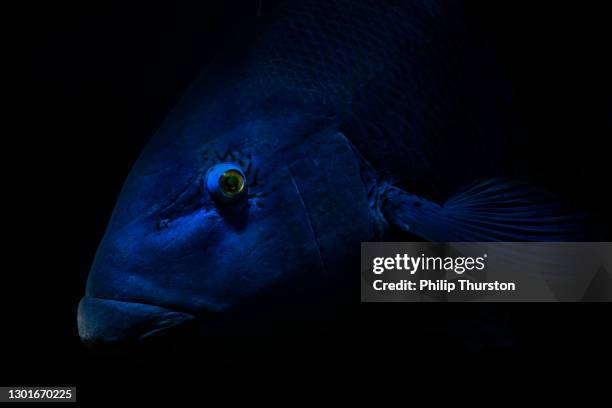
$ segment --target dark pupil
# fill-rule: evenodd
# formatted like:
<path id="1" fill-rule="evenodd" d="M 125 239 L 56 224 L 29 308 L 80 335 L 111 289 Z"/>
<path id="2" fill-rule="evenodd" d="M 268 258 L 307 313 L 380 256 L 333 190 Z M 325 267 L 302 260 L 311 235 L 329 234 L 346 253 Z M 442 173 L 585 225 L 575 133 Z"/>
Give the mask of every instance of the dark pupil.
<path id="1" fill-rule="evenodd" d="M 238 178 L 234 175 L 230 175 L 226 177 L 226 184 L 230 189 L 234 190 L 238 187 L 239 183 L 239 182 Z"/>
<path id="2" fill-rule="evenodd" d="M 221 178 L 220 183 L 222 188 L 225 193 L 239 193 L 242 187 L 242 176 L 235 172 L 231 171 L 224 174 Z"/>

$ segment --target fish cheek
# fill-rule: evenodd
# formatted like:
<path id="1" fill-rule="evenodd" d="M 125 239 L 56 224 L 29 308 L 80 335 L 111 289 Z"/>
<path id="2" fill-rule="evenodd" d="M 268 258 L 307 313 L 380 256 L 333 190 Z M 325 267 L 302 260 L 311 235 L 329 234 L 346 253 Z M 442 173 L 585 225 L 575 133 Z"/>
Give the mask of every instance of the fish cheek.
<path id="1" fill-rule="evenodd" d="M 151 287 L 151 293 L 164 298 L 164 302 L 189 310 L 210 310 L 221 311 L 231 309 L 255 314 L 259 306 L 277 306 L 304 301 L 305 296 L 326 287 L 324 282 L 327 278 L 316 239 L 300 194 L 287 167 L 277 165 L 273 173 L 279 181 L 275 190 L 265 198 L 266 206 L 256 206 L 253 199 L 240 206 L 218 206 L 213 209 L 177 219 L 169 229 L 159 234 L 149 236 L 146 248 L 142 247 L 140 252 L 149 254 L 148 265 L 141 265 L 137 272 L 147 284 L 140 284 L 136 291 Z M 143 292 L 140 296 L 150 296 Z M 150 298 L 155 305 L 156 299 Z"/>
<path id="2" fill-rule="evenodd" d="M 181 280 L 190 297 L 207 299 L 206 303 L 219 305 L 222 309 L 231 308 L 254 313 L 258 306 L 296 303 L 299 298 L 303 302 L 308 287 L 324 287 L 325 272 L 316 241 L 300 196 L 291 180 L 291 175 L 286 167 L 275 170 L 278 177 L 289 182 L 280 183 L 276 191 L 268 197 L 264 207 L 258 207 L 249 203 L 248 209 L 241 209 L 249 214 L 246 225 L 237 226 L 234 217 L 220 212 L 220 221 L 215 227 L 214 240 L 207 241 L 206 256 L 202 256 L 200 272 L 191 278 L 186 269 Z"/>

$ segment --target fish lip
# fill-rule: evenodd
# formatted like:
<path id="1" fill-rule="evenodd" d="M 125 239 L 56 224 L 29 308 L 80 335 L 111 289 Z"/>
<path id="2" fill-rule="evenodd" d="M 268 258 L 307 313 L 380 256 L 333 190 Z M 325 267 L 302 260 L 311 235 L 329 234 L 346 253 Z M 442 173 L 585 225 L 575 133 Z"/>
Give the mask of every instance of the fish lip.
<path id="1" fill-rule="evenodd" d="M 87 295 L 80 300 L 77 314 L 78 332 L 83 343 L 87 346 L 95 348 L 99 346 L 118 346 L 126 344 L 132 344 L 143 343 L 184 326 L 195 319 L 194 314 L 182 312 L 159 306 L 137 302 L 97 297 Z"/>

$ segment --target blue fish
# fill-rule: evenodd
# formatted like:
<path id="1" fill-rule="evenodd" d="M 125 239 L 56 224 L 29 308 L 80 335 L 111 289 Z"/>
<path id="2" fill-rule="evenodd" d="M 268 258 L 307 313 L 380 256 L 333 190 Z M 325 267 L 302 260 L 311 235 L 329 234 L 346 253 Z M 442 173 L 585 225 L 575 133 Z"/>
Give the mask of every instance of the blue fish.
<path id="1" fill-rule="evenodd" d="M 238 45 L 204 70 L 149 142 L 128 176 L 94 260 L 77 314 L 81 340 L 92 345 L 141 341 L 193 321 L 207 321 L 211 327 L 225 327 L 265 319 L 271 311 L 305 307 L 333 294 L 346 278 L 359 258 L 360 242 L 386 239 L 400 232 L 408 240 L 457 241 L 574 240 L 577 235 L 577 220 L 552 198 L 524 184 L 507 180 L 506 148 L 508 111 L 496 67 L 467 31 L 461 2 L 425 0 L 315 0 L 290 2 L 262 17 L 255 33 L 242 38 Z"/>

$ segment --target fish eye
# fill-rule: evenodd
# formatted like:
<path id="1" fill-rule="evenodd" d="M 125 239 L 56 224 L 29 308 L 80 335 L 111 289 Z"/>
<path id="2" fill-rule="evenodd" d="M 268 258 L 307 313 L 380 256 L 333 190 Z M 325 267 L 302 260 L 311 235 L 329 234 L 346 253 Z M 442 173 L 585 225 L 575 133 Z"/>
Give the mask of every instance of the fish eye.
<path id="1" fill-rule="evenodd" d="M 214 166 L 207 172 L 205 182 L 206 188 L 216 202 L 226 204 L 239 202 L 246 198 L 247 194 L 247 182 L 245 174 L 237 164 L 231 163 L 222 163 Z"/>
<path id="2" fill-rule="evenodd" d="M 235 170 L 230 170 L 224 173 L 223 173 L 219 180 L 219 184 L 223 193 L 228 197 L 232 197 L 236 195 L 241 193 L 244 189 L 245 182 L 244 178 L 241 173 Z"/>

